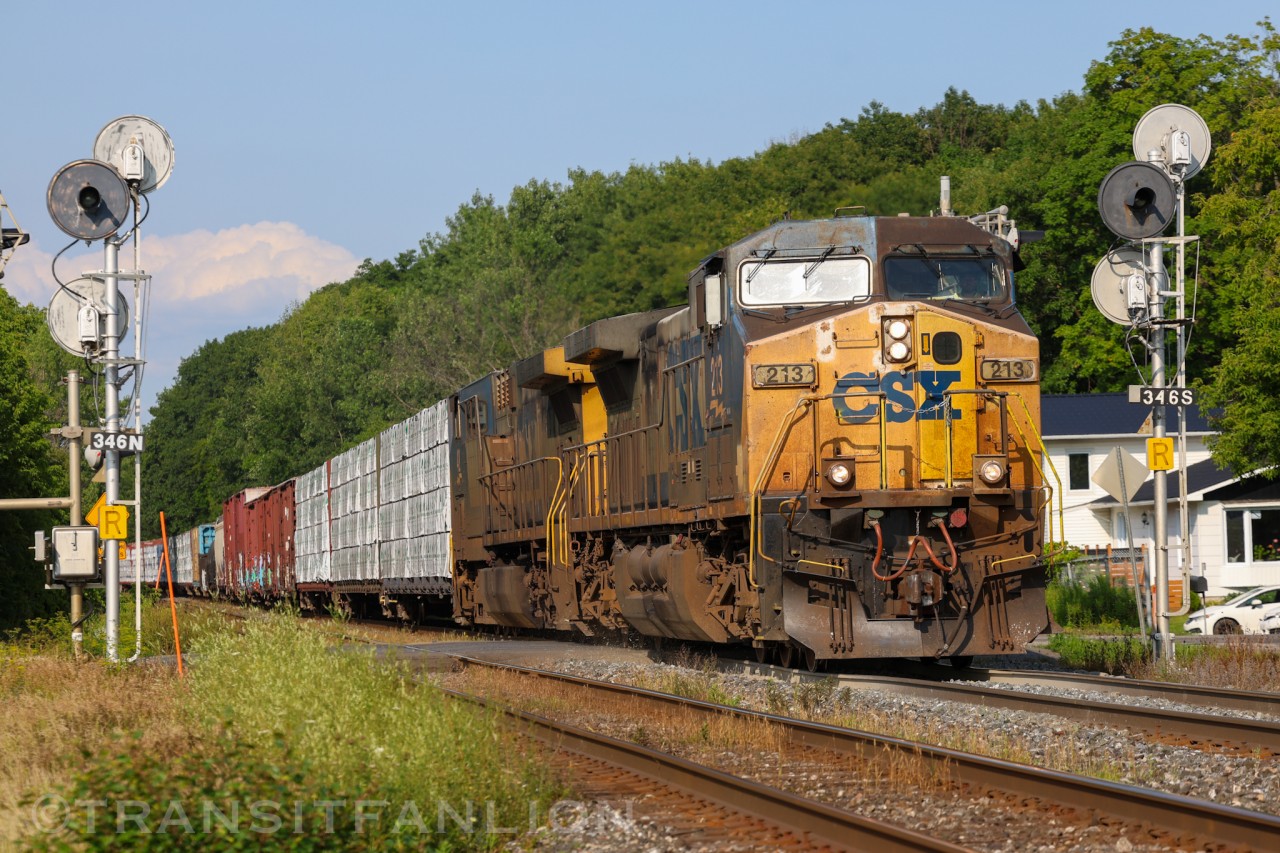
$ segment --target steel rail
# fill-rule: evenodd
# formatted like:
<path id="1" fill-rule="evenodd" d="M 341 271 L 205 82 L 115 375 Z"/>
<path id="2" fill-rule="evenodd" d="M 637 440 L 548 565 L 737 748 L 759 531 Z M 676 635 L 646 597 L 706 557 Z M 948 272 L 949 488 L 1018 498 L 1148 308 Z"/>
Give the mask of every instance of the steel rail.
<path id="1" fill-rule="evenodd" d="M 962 853 L 968 849 L 905 828 L 867 818 L 646 747 L 578 728 L 447 688 L 444 692 L 454 698 L 496 710 L 527 729 L 531 735 L 555 749 L 565 749 L 630 771 L 664 786 L 674 788 L 739 813 L 771 823 L 805 841 L 823 843 L 842 850 L 913 851 L 936 851 L 940 853 Z"/>
<path id="2" fill-rule="evenodd" d="M 815 676 L 769 665 L 743 662 L 734 668 L 743 672 L 779 677 L 784 680 L 824 678 L 834 678 L 839 686 L 860 689 L 874 688 L 900 695 L 962 703 L 1026 713 L 1043 713 L 1081 722 L 1140 731 L 1163 736 L 1183 737 L 1202 742 L 1265 750 L 1280 756 L 1280 722 L 1221 716 L 1195 712 L 1149 708 L 1123 704 L 1044 695 L 945 682 L 927 681 L 918 678 L 872 675 L 838 674 Z"/>
<path id="3" fill-rule="evenodd" d="M 1022 799 L 1030 797 L 1157 827 L 1181 838 L 1193 838 L 1238 849 L 1273 850 L 1280 846 L 1280 817 L 1155 790 L 1061 772 L 902 739 L 689 699 L 631 686 L 591 680 L 548 671 L 482 660 L 459 654 L 446 655 L 467 664 L 511 671 L 631 698 L 649 700 L 742 719 L 767 722 L 779 726 L 794 744 L 852 755 L 861 760 L 872 761 L 888 753 L 920 758 L 938 775 L 959 784 L 1001 791 Z"/>
<path id="4" fill-rule="evenodd" d="M 946 701 L 952 701 L 1019 712 L 1044 713 L 1080 722 L 1141 731 L 1162 736 L 1184 737 L 1201 742 L 1267 750 L 1273 754 L 1280 754 L 1280 723 L 1194 712 L 1152 708 L 1108 702 L 1061 697 L 950 683 L 930 683 L 907 678 L 837 675 L 839 686 L 859 687 L 872 686 L 892 693 Z"/>
<path id="5" fill-rule="evenodd" d="M 953 680 L 1010 684 L 1017 685 L 1066 687 L 1140 698 L 1154 698 L 1209 709 L 1226 709 L 1251 713 L 1280 714 L 1280 694 L 1257 691 L 1241 691 L 1184 684 L 1143 680 L 1078 673 L 1026 670 L 971 670 L 952 670 L 944 675 Z M 942 670 L 942 667 L 921 668 L 928 678 L 928 669 Z"/>

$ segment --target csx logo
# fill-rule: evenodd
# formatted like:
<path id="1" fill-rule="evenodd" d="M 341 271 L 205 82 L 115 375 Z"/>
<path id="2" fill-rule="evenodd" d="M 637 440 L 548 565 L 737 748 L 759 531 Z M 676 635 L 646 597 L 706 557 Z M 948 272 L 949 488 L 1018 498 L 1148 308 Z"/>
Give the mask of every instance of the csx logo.
<path id="1" fill-rule="evenodd" d="M 879 408 L 879 398 L 862 394 L 883 392 L 886 405 L 886 421 L 892 423 L 904 423 L 916 418 L 923 420 L 943 420 L 946 416 L 944 410 L 944 392 L 961 379 L 960 370 L 935 370 L 907 372 L 895 371 L 887 373 L 882 378 L 876 375 L 856 372 L 845 374 L 836 383 L 833 402 L 837 413 L 844 423 L 865 423 L 874 420 Z M 925 397 L 917 410 L 913 393 L 917 385 L 925 392 Z M 962 412 L 953 405 L 951 415 L 952 420 L 960 420 Z"/>

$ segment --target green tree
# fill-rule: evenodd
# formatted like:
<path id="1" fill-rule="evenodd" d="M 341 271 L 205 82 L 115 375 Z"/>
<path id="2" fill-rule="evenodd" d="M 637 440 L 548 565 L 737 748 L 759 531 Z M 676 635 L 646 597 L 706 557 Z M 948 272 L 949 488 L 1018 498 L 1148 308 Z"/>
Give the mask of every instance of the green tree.
<path id="1" fill-rule="evenodd" d="M 55 425 L 48 415 L 55 407 L 52 395 L 32 381 L 26 352 L 34 335 L 45 334 L 41 312 L 32 308 L 19 306 L 6 292 L 0 291 L 0 434 L 6 437 L 0 444 L 0 495 L 7 497 L 49 497 L 66 493 L 65 456 L 60 467 L 47 433 Z M 53 513 L 29 511 L 0 511 L 0 629 L 10 628 L 34 616 L 50 614 L 60 605 L 60 597 L 43 591 L 44 575 L 33 561 L 29 548 L 36 530 L 47 530 L 55 521 Z"/>
<path id="2" fill-rule="evenodd" d="M 181 363 L 174 384 L 158 395 L 147 430 L 148 448 L 143 460 L 143 534 L 147 539 L 159 536 L 158 512 L 164 511 L 169 530 L 182 530 L 217 517 L 226 498 L 253 483 L 246 468 L 247 448 L 243 404 L 247 393 L 257 383 L 259 362 L 272 333 L 265 329 L 248 329 L 205 344 Z"/>
<path id="3" fill-rule="evenodd" d="M 1216 425 L 1222 432 L 1212 441 L 1215 459 L 1241 473 L 1263 468 L 1273 478 L 1280 470 L 1280 98 L 1271 98 L 1250 116 L 1229 142 L 1218 150 L 1211 167 L 1216 181 L 1225 190 L 1203 200 L 1198 223 L 1206 242 L 1213 244 L 1213 260 L 1207 264 L 1206 281 L 1235 294 L 1236 306 L 1230 312 L 1230 327 L 1234 333 L 1234 345 L 1225 349 L 1202 387 L 1204 405 L 1220 410 Z"/>

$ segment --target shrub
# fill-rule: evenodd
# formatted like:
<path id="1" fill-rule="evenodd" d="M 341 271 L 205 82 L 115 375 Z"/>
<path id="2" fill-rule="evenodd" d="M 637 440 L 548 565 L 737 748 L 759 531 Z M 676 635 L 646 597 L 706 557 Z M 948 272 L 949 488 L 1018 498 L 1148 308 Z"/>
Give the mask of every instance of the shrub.
<path id="1" fill-rule="evenodd" d="M 1152 660 L 1151 647 L 1140 638 L 1127 635 L 1119 638 L 1094 639 L 1068 634 L 1057 634 L 1050 637 L 1049 648 L 1060 656 L 1063 663 L 1070 667 L 1132 677 L 1143 677 L 1149 671 Z"/>
<path id="2" fill-rule="evenodd" d="M 225 733 L 207 740 L 195 739 L 175 756 L 141 750 L 140 738 L 118 739 L 103 752 L 83 754 L 88 766 L 74 777 L 58 799 L 26 802 L 29 807 L 43 806 L 42 821 L 49 834 L 29 837 L 30 850 L 60 850 L 70 846 L 88 851 L 141 850 L 282 850 L 366 849 L 389 840 L 385 832 L 362 832 L 354 809 L 332 808 L 332 817 L 322 804 L 376 798 L 345 796 L 316 778 L 311 768 L 278 739 L 273 749 L 245 744 Z"/>
<path id="3" fill-rule="evenodd" d="M 1095 628 L 1103 626 L 1118 626 L 1124 628 L 1138 628 L 1136 595 L 1128 585 L 1112 586 L 1104 576 L 1094 576 L 1085 585 L 1059 580 L 1049 584 L 1046 596 L 1048 607 L 1055 620 L 1064 627 L 1081 628 Z"/>

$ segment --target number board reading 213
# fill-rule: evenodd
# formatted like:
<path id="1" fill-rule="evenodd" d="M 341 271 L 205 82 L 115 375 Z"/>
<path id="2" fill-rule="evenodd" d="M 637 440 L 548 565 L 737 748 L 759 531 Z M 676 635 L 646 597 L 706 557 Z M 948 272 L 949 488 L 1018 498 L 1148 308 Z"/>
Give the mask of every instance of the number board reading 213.
<path id="1" fill-rule="evenodd" d="M 992 381 L 1012 381 L 1019 382 L 1034 381 L 1038 378 L 1036 361 L 1031 359 L 984 359 L 981 364 L 981 376 L 983 380 Z"/>
<path id="2" fill-rule="evenodd" d="M 810 363 L 788 364 L 758 365 L 753 366 L 752 381 L 754 387 L 803 386 L 813 386 L 816 382 L 816 367 Z"/>

